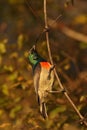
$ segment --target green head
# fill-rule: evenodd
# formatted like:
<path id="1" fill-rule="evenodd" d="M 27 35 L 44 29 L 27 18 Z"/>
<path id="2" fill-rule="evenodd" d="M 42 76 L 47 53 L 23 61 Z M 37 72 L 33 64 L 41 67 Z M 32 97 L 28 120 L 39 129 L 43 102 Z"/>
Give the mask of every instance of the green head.
<path id="1" fill-rule="evenodd" d="M 40 56 L 36 50 L 35 44 L 31 49 L 30 49 L 28 58 L 30 62 L 30 63 L 34 68 L 40 61 L 44 61 L 44 59 Z"/>
<path id="2" fill-rule="evenodd" d="M 36 49 L 34 45 L 30 50 L 29 52 L 29 56 L 28 57 L 31 64 L 34 65 L 36 64 L 38 59 Z"/>

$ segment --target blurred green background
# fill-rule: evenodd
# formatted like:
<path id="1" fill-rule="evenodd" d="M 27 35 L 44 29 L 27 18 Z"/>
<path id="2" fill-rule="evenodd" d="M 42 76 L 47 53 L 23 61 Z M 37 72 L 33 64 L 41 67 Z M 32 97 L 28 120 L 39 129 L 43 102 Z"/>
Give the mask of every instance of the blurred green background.
<path id="1" fill-rule="evenodd" d="M 49 95 L 47 106 L 49 118 L 47 121 L 43 120 L 39 112 L 38 103 L 37 105 L 33 84 L 33 80 L 32 69 L 28 62 L 27 53 L 31 47 L 35 44 L 36 39 L 40 34 L 44 28 L 43 0 L 37 0 L 39 1 L 33 0 L 0 0 L 0 130 L 85 130 L 87 129 L 84 125 L 80 125 L 79 118 L 63 94 Z M 60 30 L 51 28 L 49 33 L 50 43 L 51 48 L 52 52 L 52 56 L 55 64 L 56 64 L 56 68 L 62 83 L 67 90 L 74 103 L 75 103 L 80 112 L 86 117 L 87 113 L 87 43 L 82 42 L 72 39 L 61 32 Z M 48 19 L 55 20 L 58 15 L 63 14 L 63 15 L 59 23 L 62 23 L 69 27 L 69 28 L 81 33 L 87 35 L 87 0 L 75 0 L 73 7 L 70 1 L 64 0 L 47 0 L 47 7 Z M 39 53 L 45 58 L 49 61 L 46 44 L 45 37 L 44 33 L 39 40 L 36 47 Z M 55 78 L 55 83 L 53 89 L 55 90 L 60 89 Z"/>

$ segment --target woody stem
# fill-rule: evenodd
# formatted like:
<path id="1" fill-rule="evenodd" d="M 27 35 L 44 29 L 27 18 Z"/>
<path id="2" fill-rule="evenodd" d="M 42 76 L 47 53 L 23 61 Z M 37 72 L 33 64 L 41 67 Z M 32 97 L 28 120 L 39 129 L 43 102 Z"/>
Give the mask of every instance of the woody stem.
<path id="1" fill-rule="evenodd" d="M 67 91 L 65 91 L 64 94 L 74 109 L 78 115 L 85 125 L 86 127 L 87 125 L 87 123 L 84 119 L 84 118 L 77 108 L 75 104 L 74 104 L 72 100 L 67 93 Z M 50 47 L 49 38 L 49 33 L 50 32 L 46 31 L 46 39 L 48 51 L 49 57 L 51 64 L 53 64 L 53 61 Z M 47 17 L 47 9 L 46 8 L 47 2 L 48 1 L 44 0 L 44 18 L 45 24 L 45 28 L 48 29 L 48 23 L 47 20 L 48 22 Z M 63 85 L 62 84 L 57 73 L 56 69 L 54 67 L 54 73 L 55 75 L 59 85 L 62 90 L 64 89 Z"/>

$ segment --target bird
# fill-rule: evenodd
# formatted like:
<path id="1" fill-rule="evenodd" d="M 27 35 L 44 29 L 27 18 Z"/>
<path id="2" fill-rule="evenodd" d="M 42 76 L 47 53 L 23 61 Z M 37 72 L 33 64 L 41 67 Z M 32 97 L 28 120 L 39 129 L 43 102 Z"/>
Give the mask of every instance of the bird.
<path id="1" fill-rule="evenodd" d="M 40 112 L 43 118 L 45 119 L 49 118 L 48 117 L 46 106 L 46 99 L 51 91 L 52 91 L 53 86 L 54 82 L 54 73 L 53 68 L 54 70 L 54 65 L 50 64 L 47 60 L 40 56 L 40 54 L 38 53 L 35 45 L 33 45 L 33 47 L 29 50 L 28 57 L 29 63 L 31 64 L 33 72 L 33 79 L 34 85 L 36 96 L 37 101 L 40 108 Z"/>

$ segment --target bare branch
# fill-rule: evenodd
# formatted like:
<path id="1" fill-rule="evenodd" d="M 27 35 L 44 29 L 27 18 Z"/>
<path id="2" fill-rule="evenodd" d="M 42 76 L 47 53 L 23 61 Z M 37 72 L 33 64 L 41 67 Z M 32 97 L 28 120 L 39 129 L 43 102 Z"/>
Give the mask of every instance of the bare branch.
<path id="1" fill-rule="evenodd" d="M 81 33 L 75 31 L 67 27 L 63 27 L 61 31 L 66 35 L 72 38 L 81 42 L 83 42 L 87 44 L 87 36 Z"/>
<path id="2" fill-rule="evenodd" d="M 79 111 L 71 99 L 67 93 L 67 91 L 65 91 L 64 94 L 74 109 L 84 124 L 87 126 L 87 123 L 84 119 L 84 118 Z M 48 51 L 49 56 L 51 64 L 53 64 L 53 61 L 50 47 L 49 38 L 49 34 L 47 30 L 46 33 L 46 39 Z M 47 13 L 46 10 L 46 0 L 44 0 L 44 18 L 45 24 L 45 28 L 48 28 Z M 54 72 L 59 85 L 62 90 L 64 89 L 64 88 L 61 82 L 57 73 L 56 69 L 54 67 Z"/>
<path id="3" fill-rule="evenodd" d="M 49 19 L 49 21 L 48 22 L 51 28 L 58 29 L 67 36 L 72 38 L 81 42 L 85 42 L 83 43 L 87 44 L 87 36 L 84 34 L 78 32 L 72 29 L 71 29 L 62 23 L 63 24 L 55 22 L 55 20 Z M 55 24 L 50 24 L 53 23 L 54 20 Z"/>
<path id="4" fill-rule="evenodd" d="M 37 15 L 35 11 L 32 7 L 30 3 L 28 2 L 30 1 L 25 0 L 26 5 L 27 5 L 35 18 L 37 18 Z"/>

